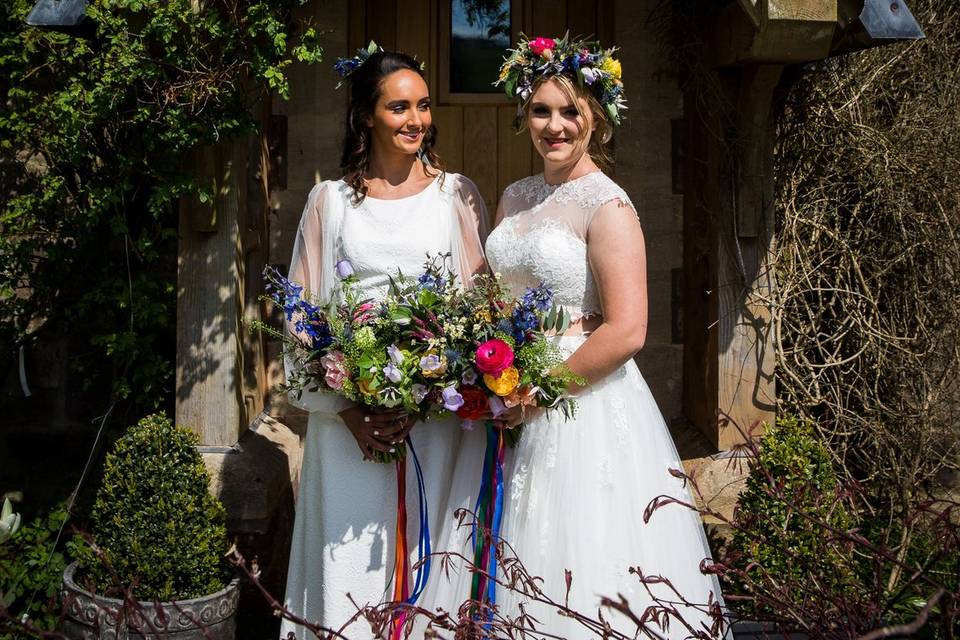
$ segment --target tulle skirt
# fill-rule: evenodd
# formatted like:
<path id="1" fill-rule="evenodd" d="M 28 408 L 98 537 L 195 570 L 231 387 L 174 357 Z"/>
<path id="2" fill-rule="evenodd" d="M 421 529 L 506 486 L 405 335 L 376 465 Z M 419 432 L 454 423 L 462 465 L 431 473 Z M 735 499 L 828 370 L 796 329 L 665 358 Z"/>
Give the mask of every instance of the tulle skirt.
<path id="1" fill-rule="evenodd" d="M 646 585 L 665 607 L 673 608 L 693 630 L 706 631 L 714 624 L 706 606 L 708 602 L 722 603 L 717 578 L 700 572 L 700 563 L 711 555 L 698 513 L 676 504 L 661 507 L 644 523 L 643 513 L 650 501 L 661 494 L 692 503 L 688 488 L 668 470 L 683 468 L 667 427 L 651 393 L 633 360 L 578 396 L 577 416 L 567 421 L 559 413 L 541 415 L 525 425 L 519 445 L 508 455 L 505 477 L 505 502 L 501 537 L 530 574 L 543 579 L 539 584 L 545 596 L 560 604 L 567 602 L 567 576 L 569 571 L 569 607 L 596 619 L 602 595 L 617 600 L 620 593 L 638 618 L 655 600 L 630 568 L 637 568 L 646 576 L 664 576 L 690 605 L 685 605 L 665 583 Z M 458 508 L 473 509 L 481 474 L 485 439 L 479 429 L 462 438 L 444 523 L 435 547 L 471 558 L 470 527 L 460 526 L 451 513 Z M 530 597 L 498 587 L 497 604 L 503 616 L 517 617 L 521 607 L 538 620 L 537 629 L 550 637 L 577 638 L 597 637 L 579 622 L 559 614 L 554 607 L 530 601 Z M 470 593 L 471 572 L 461 563 L 453 563 L 445 575 L 436 562 L 421 604 L 428 609 L 442 608 L 454 615 Z M 666 630 L 650 623 L 647 636 L 625 617 L 605 607 L 603 615 L 617 630 L 640 637 L 687 638 L 694 634 L 673 615 Z M 581 336 L 558 338 L 558 344 L 570 354 L 585 340 Z"/>

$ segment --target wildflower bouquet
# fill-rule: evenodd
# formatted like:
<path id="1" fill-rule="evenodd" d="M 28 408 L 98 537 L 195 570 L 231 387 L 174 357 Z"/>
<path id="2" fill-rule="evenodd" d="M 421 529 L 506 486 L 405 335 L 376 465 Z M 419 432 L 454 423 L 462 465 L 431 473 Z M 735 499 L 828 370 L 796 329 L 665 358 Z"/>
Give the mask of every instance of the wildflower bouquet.
<path id="1" fill-rule="evenodd" d="M 401 289 L 397 282 L 407 282 L 402 276 L 393 282 L 395 294 L 382 303 L 361 296 L 349 262 L 342 261 L 337 266 L 340 283 L 339 301 L 322 305 L 306 298 L 301 286 L 290 281 L 269 266 L 264 272 L 268 299 L 284 311 L 290 332 L 282 332 L 261 323 L 256 326 L 282 341 L 284 356 L 290 361 L 283 390 L 300 397 L 304 391 L 335 393 L 353 402 L 377 409 L 402 409 L 419 420 L 444 411 L 443 369 L 435 365 L 430 345 L 408 327 L 409 319 L 405 314 L 411 289 L 416 294 L 414 284 Z M 435 296 L 424 294 L 420 304 L 427 312 L 441 301 Z M 392 456 L 377 455 L 382 463 L 402 457 L 406 452 L 401 445 Z"/>
<path id="2" fill-rule="evenodd" d="M 553 304 L 551 290 L 543 285 L 528 289 L 520 299 L 515 298 L 496 275 L 484 275 L 477 278 L 473 288 L 464 292 L 464 306 L 469 314 L 471 349 L 469 365 L 465 370 L 461 392 L 465 399 L 465 406 L 457 414 L 470 424 L 474 420 L 498 417 L 508 409 L 518 405 L 535 406 L 560 410 L 566 418 L 576 411 L 575 401 L 565 394 L 571 383 L 583 381 L 565 366 L 563 353 L 548 338 L 548 332 L 562 333 L 569 326 L 570 316 L 564 309 Z M 513 445 L 520 432 L 512 429 L 507 436 Z M 482 412 L 485 404 L 488 412 Z"/>
<path id="3" fill-rule="evenodd" d="M 266 326 L 259 326 L 284 342 L 284 354 L 292 361 L 285 389 L 298 395 L 306 391 L 334 392 L 354 402 L 385 409 L 401 408 L 419 419 L 455 413 L 469 430 L 478 420 L 495 419 L 511 407 L 522 405 L 559 409 L 568 417 L 575 409 L 575 402 L 564 394 L 574 377 L 564 365 L 562 353 L 547 339 L 547 331 L 564 331 L 569 323 L 569 314 L 552 304 L 552 292 L 545 286 L 530 289 L 517 300 L 494 275 L 479 275 L 469 290 L 458 285 L 446 264 L 447 255 L 429 258 L 420 277 L 413 279 L 400 274 L 391 280 L 391 289 L 383 303 L 361 298 L 349 264 L 339 263 L 341 303 L 323 306 L 305 298 L 302 288 L 268 267 L 265 271 L 269 299 L 282 309 L 293 333 L 286 334 Z M 507 436 L 515 440 L 518 430 Z"/>

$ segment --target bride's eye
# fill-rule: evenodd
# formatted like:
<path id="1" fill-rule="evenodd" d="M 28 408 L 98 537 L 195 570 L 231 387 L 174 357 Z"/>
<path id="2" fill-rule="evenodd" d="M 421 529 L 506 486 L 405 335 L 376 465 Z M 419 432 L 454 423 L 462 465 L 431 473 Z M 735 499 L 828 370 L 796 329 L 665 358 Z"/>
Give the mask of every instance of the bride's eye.
<path id="1" fill-rule="evenodd" d="M 579 112 L 574 108 L 569 108 L 564 110 L 564 115 L 569 118 L 575 118 L 579 116 Z"/>
<path id="2" fill-rule="evenodd" d="M 531 114 L 538 116 L 549 116 L 549 109 L 540 106 L 536 106 L 531 109 Z"/>

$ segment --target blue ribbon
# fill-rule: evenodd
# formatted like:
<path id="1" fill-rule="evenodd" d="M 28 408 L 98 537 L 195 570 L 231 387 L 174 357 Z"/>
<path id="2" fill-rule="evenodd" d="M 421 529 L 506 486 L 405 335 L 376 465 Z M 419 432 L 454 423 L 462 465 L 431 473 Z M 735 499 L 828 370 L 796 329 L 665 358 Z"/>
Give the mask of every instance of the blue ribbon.
<path id="1" fill-rule="evenodd" d="M 491 536 L 492 540 L 499 540 L 503 506 L 503 470 L 500 454 L 502 434 L 496 434 L 493 439 L 495 446 L 495 471 L 496 475 L 495 490 L 495 503 L 493 515 Z M 489 561 L 488 572 L 491 577 L 488 582 L 488 601 L 492 606 L 495 602 L 496 578 L 497 567 L 496 550 L 491 542 L 491 549 L 489 555 Z"/>
<path id="2" fill-rule="evenodd" d="M 429 525 L 428 506 L 422 469 L 411 438 L 407 436 L 406 443 L 414 462 L 417 479 L 419 502 L 419 508 L 420 530 L 418 542 L 418 566 L 414 583 L 414 587 L 410 596 L 406 601 L 407 604 L 414 604 L 426 586 L 430 571 L 431 557 L 431 549 Z"/>

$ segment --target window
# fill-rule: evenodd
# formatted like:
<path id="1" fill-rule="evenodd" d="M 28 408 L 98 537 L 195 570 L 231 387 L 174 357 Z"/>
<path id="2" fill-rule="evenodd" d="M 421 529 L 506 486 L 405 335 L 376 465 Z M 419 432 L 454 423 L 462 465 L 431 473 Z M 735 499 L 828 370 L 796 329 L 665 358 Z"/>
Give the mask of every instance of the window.
<path id="1" fill-rule="evenodd" d="M 437 74 L 440 102 L 468 104 L 508 103 L 501 87 L 494 87 L 507 49 L 513 45 L 520 29 L 522 0 L 438 0 L 439 18 L 439 56 Z"/>
<path id="2" fill-rule="evenodd" d="M 451 15 L 451 34 L 449 87 L 451 93 L 499 93 L 501 89 L 491 85 L 496 79 L 507 48 L 511 46 L 510 0 L 452 0 Z"/>

